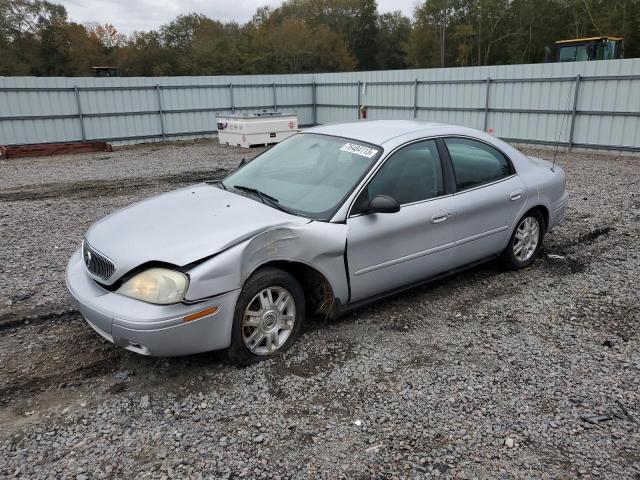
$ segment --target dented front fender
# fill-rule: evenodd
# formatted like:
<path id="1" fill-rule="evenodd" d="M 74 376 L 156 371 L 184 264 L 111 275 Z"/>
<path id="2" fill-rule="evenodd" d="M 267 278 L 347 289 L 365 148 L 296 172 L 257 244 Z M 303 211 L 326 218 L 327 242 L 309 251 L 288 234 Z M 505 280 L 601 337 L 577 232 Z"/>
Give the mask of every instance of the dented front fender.
<path id="1" fill-rule="evenodd" d="M 348 282 L 344 259 L 347 229 L 345 224 L 312 221 L 307 224 L 275 228 L 257 235 L 214 256 L 190 270 L 190 285 L 186 297 L 186 301 L 193 301 L 241 288 L 245 281 L 259 268 L 272 262 L 283 261 L 300 263 L 313 268 L 322 274 L 328 281 L 335 297 L 345 304 L 348 299 Z"/>

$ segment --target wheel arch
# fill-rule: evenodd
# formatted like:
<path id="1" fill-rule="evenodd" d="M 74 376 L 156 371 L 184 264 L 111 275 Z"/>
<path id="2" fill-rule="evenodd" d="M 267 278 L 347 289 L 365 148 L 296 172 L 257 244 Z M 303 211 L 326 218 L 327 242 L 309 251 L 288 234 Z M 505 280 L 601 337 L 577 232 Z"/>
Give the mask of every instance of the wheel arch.
<path id="1" fill-rule="evenodd" d="M 300 261 L 278 260 L 275 260 L 263 263 L 254 268 L 246 277 L 243 284 L 254 274 L 258 271 L 265 268 L 277 268 L 286 272 L 293 276 L 302 287 L 308 311 L 312 313 L 318 313 L 327 315 L 332 317 L 339 311 L 339 301 L 335 296 L 333 287 L 325 275 L 316 268 Z"/>
<path id="2" fill-rule="evenodd" d="M 544 223 L 544 232 L 546 233 L 549 224 L 550 216 L 548 208 L 544 204 L 540 204 L 530 207 L 520 218 L 522 219 L 528 214 L 534 211 L 538 211 L 542 215 Z"/>

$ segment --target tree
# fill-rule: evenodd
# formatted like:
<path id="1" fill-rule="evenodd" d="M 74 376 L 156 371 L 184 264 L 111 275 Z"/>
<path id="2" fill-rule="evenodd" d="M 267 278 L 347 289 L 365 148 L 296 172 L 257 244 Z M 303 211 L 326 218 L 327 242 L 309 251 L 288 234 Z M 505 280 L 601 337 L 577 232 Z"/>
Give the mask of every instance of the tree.
<path id="1" fill-rule="evenodd" d="M 312 27 L 301 20 L 289 19 L 275 23 L 271 22 L 257 26 L 251 33 L 251 41 L 253 53 L 247 60 L 248 73 L 299 73 L 319 71 L 333 71 L 350 70 L 354 68 L 355 61 L 348 51 L 339 36 L 323 25 Z"/>
<path id="2" fill-rule="evenodd" d="M 31 65 L 36 55 L 37 43 L 34 35 L 36 10 L 31 2 L 10 0 L 0 0 L 0 53 L 0 75 L 28 75 L 31 70 Z"/>
<path id="3" fill-rule="evenodd" d="M 91 24 L 85 25 L 88 35 L 93 39 L 108 53 L 110 53 L 119 48 L 122 48 L 126 43 L 126 35 L 119 33 L 113 25 L 109 23 L 102 25 L 93 23 Z"/>
<path id="4" fill-rule="evenodd" d="M 371 69 L 376 68 L 377 45 L 377 8 L 375 0 L 288 0 L 280 7 L 272 11 L 269 20 L 273 23 L 280 23 L 286 20 L 299 20 L 312 27 L 324 26 L 338 35 L 346 45 L 350 55 L 356 58 L 357 64 L 360 69 Z"/>
<path id="5" fill-rule="evenodd" d="M 423 8 L 427 4 L 416 7 L 414 14 L 415 20 L 409 36 L 406 48 L 406 63 L 412 68 L 436 67 L 438 64 L 439 50 L 438 45 L 439 37 L 436 25 L 431 17 Z"/>
<path id="6" fill-rule="evenodd" d="M 410 40 L 411 44 L 409 48 L 409 58 L 411 62 L 421 66 L 438 66 L 443 67 L 448 64 L 447 46 L 448 28 L 452 21 L 453 13 L 449 0 L 430 0 L 421 5 L 416 8 L 415 13 L 416 20 Z M 426 55 L 427 59 L 421 61 L 418 56 Z M 434 63 L 434 59 L 437 54 L 438 64 Z M 436 52 L 432 51 L 437 48 Z"/>
<path id="7" fill-rule="evenodd" d="M 162 26 L 159 33 L 164 47 L 168 49 L 172 54 L 173 58 L 173 74 L 178 75 L 190 75 L 195 69 L 196 61 L 193 47 L 194 39 L 198 30 L 202 27 L 205 22 L 211 22 L 208 18 L 203 15 L 194 13 L 179 16 L 168 24 Z"/>
<path id="8" fill-rule="evenodd" d="M 122 49 L 120 49 L 116 64 L 120 68 L 123 75 L 140 76 L 155 76 L 172 75 L 174 67 L 175 59 L 174 54 L 163 46 L 159 33 L 154 30 L 147 32 L 135 32 L 131 35 Z"/>
<path id="9" fill-rule="evenodd" d="M 195 32 L 192 45 L 195 64 L 191 74 L 202 75 L 218 75 L 228 73 L 241 73 L 242 63 L 240 50 L 241 38 L 241 32 L 239 26 L 233 23 L 224 25 L 216 21 L 209 21 L 201 24 Z"/>
<path id="10" fill-rule="evenodd" d="M 402 15 L 401 11 L 396 11 L 379 15 L 377 21 L 377 56 L 376 61 L 378 68 L 386 70 L 389 69 L 401 69 L 407 66 L 405 61 L 407 44 L 411 31 L 411 23 L 410 19 Z"/>
<path id="11" fill-rule="evenodd" d="M 38 74 L 50 76 L 63 76 L 66 72 L 66 67 L 69 60 L 69 55 L 70 39 L 68 35 L 68 24 L 67 13 L 63 6 L 51 4 L 47 2 L 42 2 L 37 17 L 37 24 L 39 36 L 39 57 L 35 69 Z"/>
<path id="12" fill-rule="evenodd" d="M 124 75 L 201 75 L 338 71 L 399 68 L 511 64 L 543 61 L 545 48 L 562 39 L 605 34 L 625 37 L 625 57 L 640 57 L 640 0 L 423 0 L 416 6 L 412 20 L 397 12 L 378 14 L 376 0 L 287 0 L 277 8 L 260 7 L 246 24 L 224 23 L 197 13 L 181 15 L 156 30 L 123 35 L 112 25 L 91 23 L 83 26 L 72 21 L 63 6 L 44 0 L 0 0 L 0 75 L 92 75 L 91 67 L 102 64 L 118 66 Z"/>
<path id="13" fill-rule="evenodd" d="M 378 38 L 377 37 L 377 6 L 375 0 L 360 0 L 352 30 L 353 39 L 352 43 L 352 54 L 356 57 L 360 70 L 372 70 L 377 68 Z"/>
<path id="14" fill-rule="evenodd" d="M 456 45 L 457 49 L 455 61 L 456 65 L 461 66 L 467 66 L 472 64 L 473 50 L 473 45 L 476 40 L 477 34 L 472 25 L 466 24 L 459 24 L 454 27 L 452 35 Z"/>

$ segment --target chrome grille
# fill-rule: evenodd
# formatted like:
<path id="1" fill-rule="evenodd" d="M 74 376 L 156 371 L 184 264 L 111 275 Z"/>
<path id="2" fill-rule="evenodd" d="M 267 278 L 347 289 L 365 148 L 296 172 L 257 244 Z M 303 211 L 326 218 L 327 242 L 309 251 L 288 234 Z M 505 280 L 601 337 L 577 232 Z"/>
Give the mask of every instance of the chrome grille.
<path id="1" fill-rule="evenodd" d="M 97 252 L 85 241 L 83 243 L 83 260 L 89 272 L 105 280 L 112 276 L 115 270 L 115 265 L 108 258 Z"/>

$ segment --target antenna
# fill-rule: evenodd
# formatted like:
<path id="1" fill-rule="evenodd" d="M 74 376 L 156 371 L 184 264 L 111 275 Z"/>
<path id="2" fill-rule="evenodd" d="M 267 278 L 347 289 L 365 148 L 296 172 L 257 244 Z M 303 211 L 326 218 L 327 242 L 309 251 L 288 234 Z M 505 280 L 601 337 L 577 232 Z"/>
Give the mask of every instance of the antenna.
<path id="1" fill-rule="evenodd" d="M 558 150 L 561 137 L 564 126 L 565 119 L 569 113 L 569 106 L 571 99 L 571 95 L 575 87 L 575 83 L 572 83 L 570 88 L 568 92 L 567 99 L 564 112 L 565 112 L 562 117 L 561 125 L 559 131 L 558 136 L 555 147 L 553 160 L 553 164 L 551 170 L 555 172 L 555 167 L 556 163 Z"/>

